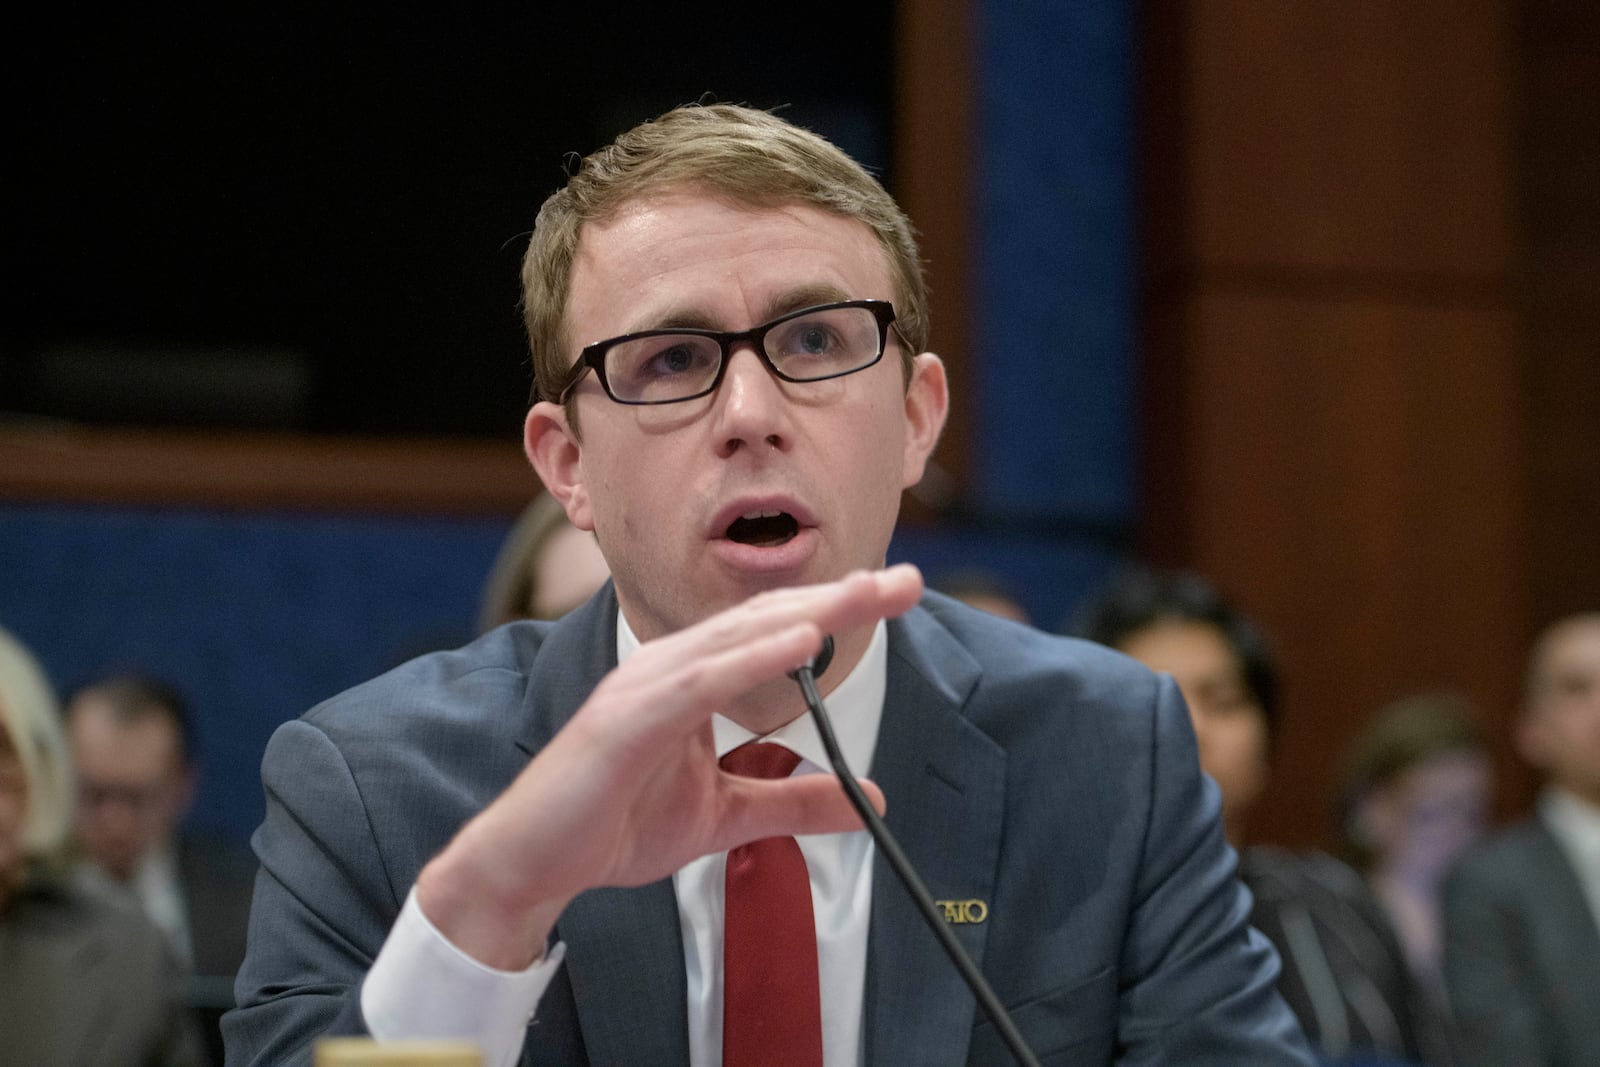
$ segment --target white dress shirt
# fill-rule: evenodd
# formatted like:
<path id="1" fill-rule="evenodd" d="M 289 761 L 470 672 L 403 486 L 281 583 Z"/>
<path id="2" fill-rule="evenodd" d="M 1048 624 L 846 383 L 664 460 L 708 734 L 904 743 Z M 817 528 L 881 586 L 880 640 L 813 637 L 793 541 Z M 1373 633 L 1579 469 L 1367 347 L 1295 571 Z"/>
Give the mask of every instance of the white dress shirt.
<path id="1" fill-rule="evenodd" d="M 453 1038 L 478 1042 L 490 1067 L 508 1067 L 516 1062 L 538 1002 L 565 954 L 559 943 L 526 971 L 508 972 L 486 967 L 451 945 L 423 914 L 413 888 L 362 989 L 361 1006 L 368 1029 L 378 1039 Z M 863 831 L 797 837 L 810 876 L 817 935 L 825 1067 L 853 1067 L 859 1062 L 874 845 Z M 696 859 L 674 874 L 686 966 L 689 1049 L 692 1067 L 720 1067 L 722 1060 L 722 954 L 726 852 Z M 853 772 L 863 776 L 872 765 L 886 686 L 887 628 L 880 622 L 862 659 L 826 700 L 841 751 Z M 820 737 L 809 715 L 803 714 L 762 740 L 781 744 L 803 757 L 793 774 L 831 773 Z M 712 716 L 717 757 L 756 736 L 720 714 Z M 617 627 L 618 661 L 626 659 L 640 644 L 619 611 Z"/>
<path id="2" fill-rule="evenodd" d="M 1596 924 L 1600 929 L 1600 809 L 1562 789 L 1552 786 L 1546 788 L 1540 798 L 1539 813 L 1574 868 Z"/>
<path id="3" fill-rule="evenodd" d="M 178 873 L 175 846 L 169 841 L 154 849 L 143 858 L 130 884 L 141 901 L 148 916 L 167 936 L 185 969 L 193 966 L 193 950 L 186 915 L 184 892 Z"/>

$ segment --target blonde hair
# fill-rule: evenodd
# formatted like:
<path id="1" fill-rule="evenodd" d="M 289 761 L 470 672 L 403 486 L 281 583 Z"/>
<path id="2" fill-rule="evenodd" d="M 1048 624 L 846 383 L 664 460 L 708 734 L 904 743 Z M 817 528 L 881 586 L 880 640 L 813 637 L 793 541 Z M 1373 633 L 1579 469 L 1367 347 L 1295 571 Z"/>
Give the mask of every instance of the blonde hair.
<path id="1" fill-rule="evenodd" d="M 54 692 L 40 665 L 28 650 L 5 630 L 0 628 L 0 726 L 21 764 L 25 787 L 25 805 L 22 846 L 26 860 L 55 859 L 64 847 L 70 824 L 74 794 L 71 766 Z"/>
<path id="2" fill-rule="evenodd" d="M 566 185 L 543 202 L 522 265 L 523 311 L 535 375 L 533 399 L 554 399 L 572 361 L 565 319 L 573 264 L 584 223 L 612 218 L 625 205 L 649 195 L 677 188 L 702 189 L 740 203 L 763 207 L 800 203 L 866 224 L 884 248 L 895 289 L 896 328 L 909 347 L 902 352 L 903 370 L 908 382 L 913 357 L 926 348 L 929 331 L 926 286 L 912 224 L 879 182 L 845 153 L 821 137 L 766 112 L 736 105 L 685 105 L 621 134 L 613 143 L 582 159 Z"/>
<path id="3" fill-rule="evenodd" d="M 507 622 L 536 616 L 533 610 L 539 591 L 539 563 L 545 547 L 555 534 L 570 524 L 561 504 L 546 493 L 541 493 L 521 514 L 500 547 L 484 587 L 478 620 L 478 632 L 484 633 Z"/>

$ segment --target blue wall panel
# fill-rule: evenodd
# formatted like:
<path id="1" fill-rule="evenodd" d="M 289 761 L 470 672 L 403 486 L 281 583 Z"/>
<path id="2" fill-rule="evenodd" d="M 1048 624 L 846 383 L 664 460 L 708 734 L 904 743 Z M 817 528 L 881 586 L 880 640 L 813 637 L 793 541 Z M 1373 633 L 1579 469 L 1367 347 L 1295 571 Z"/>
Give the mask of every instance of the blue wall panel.
<path id="1" fill-rule="evenodd" d="M 1134 233 L 1132 173 L 1132 10 L 1128 1 L 989 3 L 979 4 L 976 186 L 979 192 L 974 358 L 979 407 L 978 495 L 982 506 L 1003 514 L 1054 516 L 1123 527 L 1131 523 L 1134 494 L 1132 337 L 1134 326 Z"/>
<path id="2" fill-rule="evenodd" d="M 928 585 L 938 588 L 942 578 L 964 576 L 976 570 L 991 577 L 1027 611 L 1033 626 L 1055 632 L 1067 626 L 1085 591 L 1100 581 L 1117 560 L 1116 552 L 1091 538 L 1064 538 L 1039 530 L 1015 531 L 915 528 L 900 531 L 888 553 L 889 563 L 912 562 L 921 567 Z"/>
<path id="3" fill-rule="evenodd" d="M 192 701 L 202 758 L 202 782 L 193 825 L 243 839 L 261 819 L 262 807 L 258 768 L 266 738 L 278 723 L 417 652 L 469 637 L 481 585 L 509 523 L 500 520 L 456 521 L 0 505 L 0 622 L 35 652 L 62 694 L 108 668 L 134 668 L 154 673 L 176 684 Z"/>
<path id="4" fill-rule="evenodd" d="M 190 825 L 244 841 L 263 815 L 258 768 L 267 737 L 279 723 L 415 654 L 468 639 L 483 582 L 508 522 L 14 505 L 0 506 L 0 623 L 32 649 L 62 694 L 109 669 L 137 669 L 167 679 L 187 695 L 195 715 L 202 768 L 201 791 Z M 1091 540 L 1067 543 L 1038 530 L 1017 533 L 952 527 L 906 529 L 896 537 L 888 558 L 920 565 L 930 581 L 980 565 L 1005 579 L 1040 626 L 1054 628 L 1071 606 L 1071 597 L 1108 566 L 1108 552 Z"/>

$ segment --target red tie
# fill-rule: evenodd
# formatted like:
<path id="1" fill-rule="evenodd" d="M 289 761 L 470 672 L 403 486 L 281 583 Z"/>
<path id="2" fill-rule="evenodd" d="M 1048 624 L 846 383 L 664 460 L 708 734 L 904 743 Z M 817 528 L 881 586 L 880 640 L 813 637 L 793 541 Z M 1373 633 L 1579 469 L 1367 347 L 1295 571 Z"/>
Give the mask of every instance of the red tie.
<path id="1" fill-rule="evenodd" d="M 818 1067 L 822 1064 L 820 997 L 815 929 L 808 871 L 797 842 L 791 837 L 758 840 L 729 851 L 725 887 L 723 1062 L 728 1067 Z M 743 777 L 787 778 L 801 757 L 777 744 L 748 743 L 730 752 L 719 761 L 724 770 Z"/>

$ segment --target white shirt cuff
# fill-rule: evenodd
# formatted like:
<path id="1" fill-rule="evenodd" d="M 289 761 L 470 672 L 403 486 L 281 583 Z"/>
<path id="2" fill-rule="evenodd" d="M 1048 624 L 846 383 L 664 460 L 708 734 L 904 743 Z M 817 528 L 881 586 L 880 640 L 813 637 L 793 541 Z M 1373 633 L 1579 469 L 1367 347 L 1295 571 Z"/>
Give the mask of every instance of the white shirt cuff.
<path id="1" fill-rule="evenodd" d="M 473 1041 L 482 1049 L 486 1066 L 499 1067 L 516 1063 L 538 1002 L 564 957 L 564 945 L 557 943 L 525 971 L 501 971 L 482 964 L 451 944 L 422 912 L 413 887 L 362 987 L 361 1002 L 362 1016 L 373 1038 L 380 1040 L 420 1039 Z"/>

